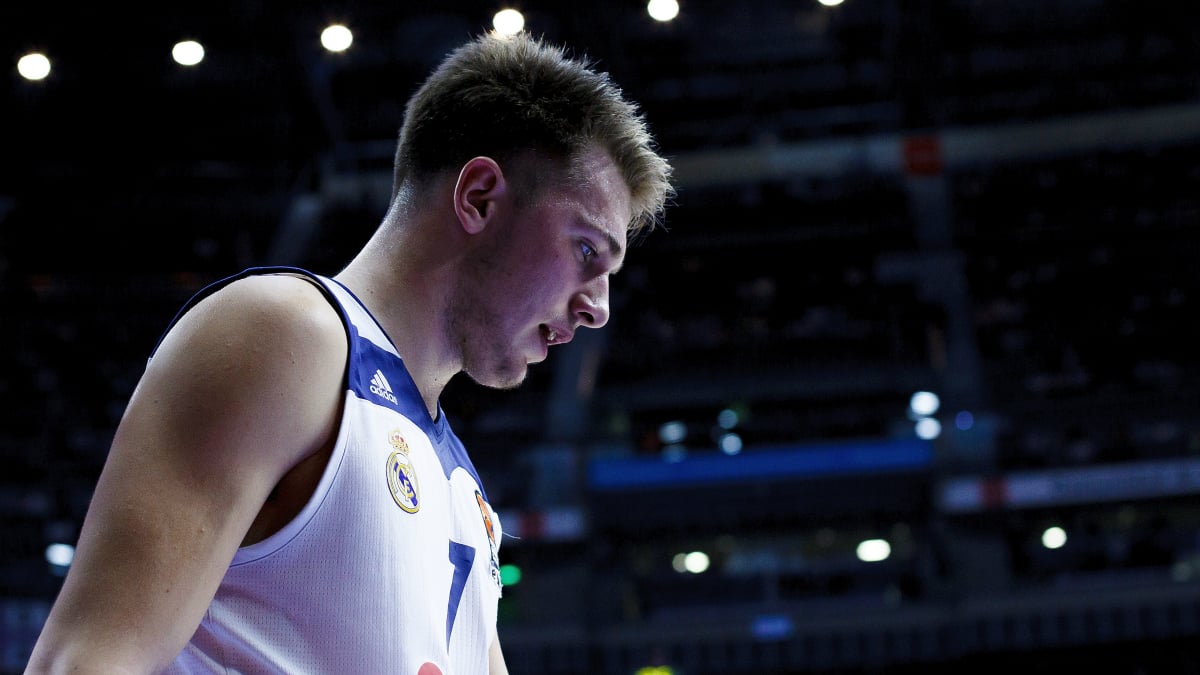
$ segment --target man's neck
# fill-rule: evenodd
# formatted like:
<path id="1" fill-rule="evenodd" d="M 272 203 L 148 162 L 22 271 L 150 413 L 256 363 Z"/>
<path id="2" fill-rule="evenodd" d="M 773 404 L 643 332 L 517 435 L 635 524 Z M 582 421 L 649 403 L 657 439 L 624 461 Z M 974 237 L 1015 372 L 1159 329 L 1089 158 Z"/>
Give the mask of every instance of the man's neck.
<path id="1" fill-rule="evenodd" d="M 432 420 L 437 418 L 439 396 L 451 379 L 461 368 L 452 355 L 443 332 L 443 285 L 436 274 L 404 273 L 396 270 L 423 270 L 418 264 L 398 261 L 381 264 L 387 258 L 368 250 L 361 254 L 336 276 L 337 280 L 352 290 L 377 320 L 398 351 L 423 400 Z"/>

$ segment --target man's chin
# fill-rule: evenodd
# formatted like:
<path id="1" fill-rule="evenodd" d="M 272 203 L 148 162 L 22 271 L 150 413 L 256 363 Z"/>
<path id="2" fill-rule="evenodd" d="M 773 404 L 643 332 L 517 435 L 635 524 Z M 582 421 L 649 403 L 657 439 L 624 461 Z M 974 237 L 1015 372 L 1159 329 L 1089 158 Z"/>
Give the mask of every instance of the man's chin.
<path id="1" fill-rule="evenodd" d="M 478 374 L 467 370 L 466 374 L 476 383 L 489 388 L 501 390 L 515 389 L 525 382 L 528 374 L 528 366 L 520 366 L 519 368 L 505 369 L 499 372 L 491 372 L 483 374 Z"/>

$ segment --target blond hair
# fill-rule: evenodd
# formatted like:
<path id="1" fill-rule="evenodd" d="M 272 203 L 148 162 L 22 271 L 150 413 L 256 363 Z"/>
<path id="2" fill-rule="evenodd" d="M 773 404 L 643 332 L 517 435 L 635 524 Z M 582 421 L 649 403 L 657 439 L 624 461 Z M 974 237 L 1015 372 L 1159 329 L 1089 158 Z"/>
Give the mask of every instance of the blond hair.
<path id="1" fill-rule="evenodd" d="M 632 193 L 633 216 L 629 225 L 630 236 L 659 225 L 667 200 L 673 196 L 672 167 L 658 152 L 642 114 L 606 73 L 595 71 L 590 60 L 569 58 L 563 48 L 523 33 L 511 37 L 488 32 L 449 53 L 408 102 L 395 156 L 393 198 L 410 181 L 418 184 L 446 170 L 456 171 L 470 158 L 484 154 L 503 164 L 531 151 L 562 163 L 568 177 L 577 160 L 591 147 L 600 147 L 610 155 Z"/>

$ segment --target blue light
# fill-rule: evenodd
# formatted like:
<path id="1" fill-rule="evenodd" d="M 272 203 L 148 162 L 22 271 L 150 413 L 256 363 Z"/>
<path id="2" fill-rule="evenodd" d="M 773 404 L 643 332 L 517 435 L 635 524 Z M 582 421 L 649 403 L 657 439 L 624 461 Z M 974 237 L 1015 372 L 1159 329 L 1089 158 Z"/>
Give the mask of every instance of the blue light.
<path id="1" fill-rule="evenodd" d="M 719 443 L 721 451 L 728 455 L 735 455 L 741 452 L 743 445 L 742 439 L 736 433 L 727 433 L 721 437 Z"/>
<path id="2" fill-rule="evenodd" d="M 659 428 L 658 435 L 661 442 L 668 445 L 679 443 L 685 439 L 687 434 L 687 426 L 681 421 L 673 421 L 662 424 Z"/>
<path id="3" fill-rule="evenodd" d="M 752 626 L 752 632 L 755 638 L 762 640 L 775 640 L 787 638 L 793 631 L 793 623 L 790 617 L 783 615 L 763 615 L 754 618 Z"/>

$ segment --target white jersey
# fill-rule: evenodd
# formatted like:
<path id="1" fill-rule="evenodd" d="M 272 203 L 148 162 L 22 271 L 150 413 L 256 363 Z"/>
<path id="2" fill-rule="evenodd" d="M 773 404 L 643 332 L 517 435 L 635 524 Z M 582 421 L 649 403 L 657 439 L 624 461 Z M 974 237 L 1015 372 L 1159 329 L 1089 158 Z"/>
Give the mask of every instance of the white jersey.
<path id="1" fill-rule="evenodd" d="M 440 411 L 433 421 L 394 346 L 363 305 L 344 287 L 330 279 L 292 268 L 253 268 L 202 290 L 183 310 L 224 283 L 249 274 L 287 273 L 308 275 L 329 291 L 345 321 L 350 342 L 345 408 L 332 455 L 313 495 L 296 518 L 269 538 L 238 550 L 194 636 L 166 673 L 337 673 L 415 675 L 487 675 L 488 650 L 496 635 L 497 605 L 501 589 L 497 555 L 501 531 L 473 465 Z"/>

